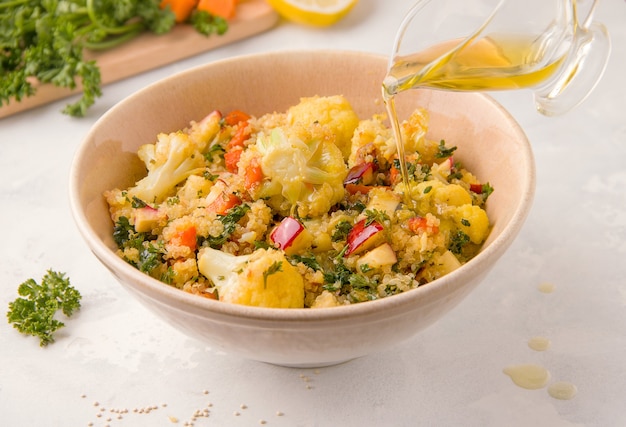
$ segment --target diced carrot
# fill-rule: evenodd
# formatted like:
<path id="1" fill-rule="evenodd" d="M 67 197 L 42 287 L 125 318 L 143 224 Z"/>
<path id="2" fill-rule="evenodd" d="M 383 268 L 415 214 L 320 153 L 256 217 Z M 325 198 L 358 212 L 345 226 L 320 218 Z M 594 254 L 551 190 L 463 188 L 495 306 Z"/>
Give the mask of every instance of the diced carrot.
<path id="1" fill-rule="evenodd" d="M 179 230 L 173 235 L 171 239 L 171 243 L 177 246 L 188 246 L 191 250 L 195 250 L 196 246 L 196 230 L 195 226 L 190 226 L 183 229 Z"/>
<path id="2" fill-rule="evenodd" d="M 227 146 L 227 150 L 237 147 L 243 147 L 245 142 L 248 138 L 250 134 L 249 127 L 242 125 L 237 130 L 229 142 Z"/>
<path id="3" fill-rule="evenodd" d="M 230 112 L 224 117 L 224 122 L 228 125 L 233 126 L 240 123 L 241 122 L 248 121 L 251 117 L 246 113 L 242 111 L 238 110 L 234 110 Z"/>
<path id="4" fill-rule="evenodd" d="M 483 188 L 482 184 L 478 184 L 470 184 L 470 191 L 474 192 L 475 193 L 480 194 L 483 192 Z"/>
<path id="5" fill-rule="evenodd" d="M 345 189 L 348 193 L 353 195 L 357 193 L 366 194 L 374 187 L 370 186 L 361 184 L 345 184 Z"/>
<path id="6" fill-rule="evenodd" d="M 234 18 L 236 14 L 237 0 L 200 0 L 197 6 L 197 10 L 207 12 L 215 16 L 221 17 L 225 19 L 229 19 Z"/>
<path id="7" fill-rule="evenodd" d="M 232 173 L 237 173 L 238 169 L 238 163 L 240 159 L 241 155 L 243 151 L 243 148 L 239 147 L 230 148 L 230 149 L 224 153 L 225 166 L 228 171 Z"/>
<path id="8" fill-rule="evenodd" d="M 227 193 L 223 192 L 206 208 L 210 212 L 214 212 L 220 215 L 226 214 L 228 210 L 237 205 L 241 204 L 241 199 L 233 193 Z"/>
<path id="9" fill-rule="evenodd" d="M 401 174 L 399 169 L 394 166 L 392 166 L 389 171 L 389 181 L 391 185 L 394 185 L 400 182 L 401 178 Z"/>
<path id="10" fill-rule="evenodd" d="M 417 216 L 409 219 L 407 223 L 408 227 L 413 233 L 426 232 L 433 234 L 437 234 L 439 230 L 437 226 L 433 225 L 429 225 L 427 219 L 421 216 Z"/>
<path id="11" fill-rule="evenodd" d="M 246 167 L 245 174 L 244 184 L 245 188 L 249 190 L 253 189 L 259 185 L 262 181 L 264 176 L 263 173 L 262 168 L 257 158 L 253 158 Z"/>
<path id="12" fill-rule="evenodd" d="M 161 0 L 160 5 L 160 9 L 165 9 L 168 5 L 170 9 L 174 14 L 177 23 L 185 22 L 189 17 L 196 6 L 199 0 Z"/>
<path id="13" fill-rule="evenodd" d="M 208 299 L 217 300 L 218 300 L 217 291 L 218 290 L 215 290 L 212 292 L 208 290 L 196 294 Z"/>

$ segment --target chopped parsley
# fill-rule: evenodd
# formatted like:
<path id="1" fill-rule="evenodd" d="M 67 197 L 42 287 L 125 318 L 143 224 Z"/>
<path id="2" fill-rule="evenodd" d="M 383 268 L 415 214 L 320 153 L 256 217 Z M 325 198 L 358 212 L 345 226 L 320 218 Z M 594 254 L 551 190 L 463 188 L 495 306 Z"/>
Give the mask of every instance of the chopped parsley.
<path id="1" fill-rule="evenodd" d="M 462 231 L 458 230 L 456 233 L 452 234 L 450 240 L 448 248 L 452 253 L 457 254 L 461 254 L 463 249 L 470 241 L 470 239 L 468 235 Z"/>
<path id="2" fill-rule="evenodd" d="M 447 158 L 453 155 L 454 151 L 458 148 L 455 146 L 449 148 L 445 146 L 445 140 L 441 140 L 438 146 L 438 151 L 439 152 L 435 153 L 435 158 Z"/>
<path id="3" fill-rule="evenodd" d="M 335 242 L 342 241 L 346 239 L 349 233 L 352 228 L 352 224 L 346 220 L 341 220 L 336 224 L 335 229 L 331 237 L 332 241 Z"/>
<path id="4" fill-rule="evenodd" d="M 282 271 L 282 261 L 275 261 L 267 270 L 263 272 L 263 276 L 264 288 L 268 287 L 267 286 L 267 278 L 271 275 L 275 274 L 281 271 Z"/>
<path id="5" fill-rule="evenodd" d="M 223 223 L 224 229 L 221 235 L 217 236 L 209 236 L 205 239 L 209 246 L 215 249 L 218 249 L 225 243 L 235 230 L 237 224 L 245 215 L 250 210 L 250 206 L 246 204 L 243 204 L 232 207 L 226 215 L 218 215 L 219 220 Z"/>

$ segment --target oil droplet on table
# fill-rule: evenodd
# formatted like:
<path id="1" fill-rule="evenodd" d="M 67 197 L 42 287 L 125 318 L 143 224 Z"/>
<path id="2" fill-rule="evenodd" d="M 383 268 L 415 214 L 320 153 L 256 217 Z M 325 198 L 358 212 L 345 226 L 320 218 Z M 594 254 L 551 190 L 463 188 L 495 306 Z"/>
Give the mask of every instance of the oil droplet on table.
<path id="1" fill-rule="evenodd" d="M 538 336 L 536 336 L 531 338 L 528 342 L 528 346 L 533 350 L 538 351 L 545 351 L 549 348 L 551 344 L 550 340 L 544 337 Z"/>
<path id="2" fill-rule="evenodd" d="M 503 372 L 510 377 L 513 382 L 520 387 L 527 389 L 538 389 L 544 387 L 548 382 L 550 378 L 550 374 L 544 367 L 533 364 L 520 364 L 518 365 L 513 365 L 505 368 Z"/>
<path id="3" fill-rule="evenodd" d="M 548 392 L 551 397 L 561 400 L 568 400 L 573 398 L 577 393 L 577 387 L 573 384 L 569 382 L 563 381 L 552 383 L 548 388 Z"/>
<path id="4" fill-rule="evenodd" d="M 548 294 L 554 292 L 555 288 L 555 285 L 552 283 L 546 282 L 542 282 L 538 287 L 538 288 L 540 292 Z"/>

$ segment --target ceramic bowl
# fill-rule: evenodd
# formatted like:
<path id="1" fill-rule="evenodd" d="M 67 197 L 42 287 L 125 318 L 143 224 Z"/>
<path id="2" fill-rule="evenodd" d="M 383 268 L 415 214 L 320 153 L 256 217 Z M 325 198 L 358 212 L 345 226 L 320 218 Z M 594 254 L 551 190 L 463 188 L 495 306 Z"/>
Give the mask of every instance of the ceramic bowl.
<path id="1" fill-rule="evenodd" d="M 112 232 L 113 227 L 103 195 L 104 190 L 129 187 L 146 173 L 135 152 L 141 144 L 153 142 L 158 133 L 182 129 L 191 120 L 200 119 L 214 109 L 225 111 L 240 109 L 258 116 L 268 112 L 283 111 L 308 96 L 345 95 L 361 119 L 385 111 L 381 96 L 381 85 L 387 66 L 387 58 L 373 54 L 339 51 L 285 51 L 238 57 L 213 62 L 167 78 L 128 97 L 101 117 L 86 136 L 74 158 L 71 174 L 70 199 L 75 222 L 90 249 L 128 291 L 156 315 L 181 331 L 206 343 L 212 348 L 245 358 L 288 366 L 308 367 L 331 365 L 387 349 L 411 337 L 449 312 L 479 284 L 517 236 L 530 209 L 535 187 L 534 160 L 528 140 L 516 121 L 493 99 L 483 94 L 420 90 L 412 90 L 398 97 L 397 108 L 401 120 L 418 107 L 425 107 L 430 113 L 429 138 L 446 140 L 447 145 L 458 147 L 456 157 L 482 180 L 489 181 L 496 191 L 488 199 L 487 208 L 493 227 L 479 254 L 459 269 L 429 284 L 408 292 L 382 299 L 348 306 L 318 309 L 272 309 L 228 304 L 195 296 L 164 284 L 141 273 L 116 255 Z"/>

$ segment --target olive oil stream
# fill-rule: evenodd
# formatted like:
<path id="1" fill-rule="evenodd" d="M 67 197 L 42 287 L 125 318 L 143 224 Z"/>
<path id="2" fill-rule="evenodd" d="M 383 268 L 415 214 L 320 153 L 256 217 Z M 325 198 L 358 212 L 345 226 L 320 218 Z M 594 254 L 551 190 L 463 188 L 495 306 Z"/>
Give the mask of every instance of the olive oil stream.
<path id="1" fill-rule="evenodd" d="M 498 33 L 494 33 L 477 40 L 470 38 L 465 40 L 457 39 L 439 44 L 412 55 L 396 57 L 383 82 L 382 89 L 383 97 L 396 142 L 401 174 L 405 188 L 404 198 L 407 205 L 412 206 L 410 184 L 404 153 L 400 124 L 396 111 L 395 96 L 410 89 L 419 88 L 430 88 L 457 91 L 508 90 L 533 87 L 549 79 L 564 61 L 564 55 L 551 63 L 544 63 L 547 54 L 542 43 L 535 37 Z"/>

